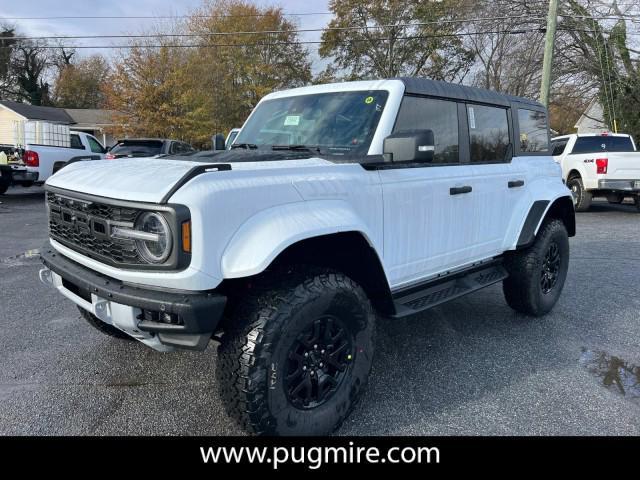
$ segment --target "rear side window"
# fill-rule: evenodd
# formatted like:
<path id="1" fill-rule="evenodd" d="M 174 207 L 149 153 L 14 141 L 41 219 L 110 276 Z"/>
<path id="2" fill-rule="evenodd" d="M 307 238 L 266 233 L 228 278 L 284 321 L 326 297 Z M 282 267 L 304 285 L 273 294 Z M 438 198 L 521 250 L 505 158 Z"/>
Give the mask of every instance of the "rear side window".
<path id="1" fill-rule="evenodd" d="M 551 156 L 557 156 L 562 155 L 567 145 L 567 140 L 563 140 L 565 141 L 552 142 L 551 148 L 552 150 Z"/>
<path id="2" fill-rule="evenodd" d="M 605 152 L 631 152 L 635 151 L 630 137 L 598 136 L 590 136 L 586 137 L 578 137 L 571 153 L 574 154 L 581 154 Z"/>
<path id="3" fill-rule="evenodd" d="M 84 149 L 84 147 L 82 143 L 81 142 L 79 135 L 75 134 L 71 134 L 70 137 L 70 147 L 74 149 Z"/>
<path id="4" fill-rule="evenodd" d="M 162 145 L 162 141 L 124 141 L 126 142 L 121 142 L 111 149 L 110 153 L 114 155 L 131 156 L 153 156 L 161 153 Z"/>
<path id="5" fill-rule="evenodd" d="M 507 110 L 502 108 L 492 107 L 477 105 L 468 105 L 467 107 L 470 142 L 470 158 L 471 162 L 498 162 L 510 160 L 506 156 L 509 144 L 509 131 L 507 114 Z"/>
<path id="6" fill-rule="evenodd" d="M 525 109 L 518 109 L 518 118 L 520 138 L 520 150 L 523 152 L 546 152 L 549 148 L 547 129 L 547 123 L 546 114 L 541 111 L 536 111 Z"/>
<path id="7" fill-rule="evenodd" d="M 433 163 L 459 163 L 459 155 L 458 124 L 457 104 L 450 101 L 408 96 L 403 99 L 394 130 L 394 132 L 419 129 L 429 129 L 433 131 L 435 144 Z"/>

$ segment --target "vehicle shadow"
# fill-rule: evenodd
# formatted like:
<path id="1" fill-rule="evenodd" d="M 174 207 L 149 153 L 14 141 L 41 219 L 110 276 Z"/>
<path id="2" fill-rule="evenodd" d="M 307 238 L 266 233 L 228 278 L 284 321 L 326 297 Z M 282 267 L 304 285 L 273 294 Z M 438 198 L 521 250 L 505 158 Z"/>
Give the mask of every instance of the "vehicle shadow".
<path id="1" fill-rule="evenodd" d="M 610 203 L 605 200 L 595 200 L 593 201 L 589 210 L 585 212 L 577 212 L 577 215 L 587 215 L 597 213 L 612 212 L 635 213 L 639 212 L 637 208 L 633 201 L 626 199 L 623 203 L 619 204 L 614 204 Z"/>
<path id="2" fill-rule="evenodd" d="M 592 299 L 581 300 L 582 280 L 570 270 L 570 277 L 559 302 L 551 313 L 541 318 L 526 317 L 511 310 L 504 301 L 501 286 L 497 285 L 415 316 L 402 319 L 381 319 L 378 323 L 377 352 L 367 392 L 358 408 L 346 422 L 338 434 L 349 435 L 405 435 L 414 432 L 421 434 L 472 434 L 482 431 L 486 434 L 532 434 L 534 427 L 512 419 L 519 401 L 531 409 L 536 409 L 536 398 L 544 402 L 550 388 L 546 383 L 550 378 L 559 381 L 569 370 L 579 377 L 575 382 L 590 381 L 586 374 L 583 379 L 578 364 L 582 345 L 591 345 L 594 338 L 605 336 L 609 327 L 588 312 L 593 311 Z M 510 418 L 509 425 L 500 424 L 499 418 Z M 554 426 L 544 425 L 545 432 Z M 481 412 L 476 418 L 471 412 Z"/>
<path id="3" fill-rule="evenodd" d="M 30 187 L 12 186 L 4 194 L 0 195 L 0 202 L 6 205 L 14 203 L 42 201 L 45 191 L 43 187 L 35 186 Z"/>

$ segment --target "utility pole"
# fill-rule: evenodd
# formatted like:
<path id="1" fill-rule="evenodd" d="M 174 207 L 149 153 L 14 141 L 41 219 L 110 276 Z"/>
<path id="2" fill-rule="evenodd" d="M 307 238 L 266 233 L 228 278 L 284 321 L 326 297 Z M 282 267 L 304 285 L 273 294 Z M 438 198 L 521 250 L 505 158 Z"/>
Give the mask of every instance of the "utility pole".
<path id="1" fill-rule="evenodd" d="M 540 101 L 547 109 L 549 105 L 549 100 L 551 73 L 557 21 L 557 14 L 558 0 L 549 0 L 549 8 L 548 12 L 546 33 L 545 40 L 545 45 L 540 96 Z"/>

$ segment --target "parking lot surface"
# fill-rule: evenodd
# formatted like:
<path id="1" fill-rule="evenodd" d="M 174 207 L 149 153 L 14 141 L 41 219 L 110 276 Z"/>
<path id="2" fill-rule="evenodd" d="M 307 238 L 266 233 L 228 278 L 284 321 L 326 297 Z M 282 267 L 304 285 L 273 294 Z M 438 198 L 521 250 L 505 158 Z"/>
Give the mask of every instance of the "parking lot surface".
<path id="1" fill-rule="evenodd" d="M 508 309 L 499 284 L 412 318 L 379 321 L 377 351 L 368 389 L 361 402 L 337 434 L 351 435 L 640 435 L 640 216 L 633 205 L 612 205 L 597 201 L 590 212 L 577 215 L 578 235 L 571 240 L 571 263 L 564 291 L 552 314 L 540 319 L 525 318 Z M 157 353 L 141 344 L 104 337 L 81 319 L 74 305 L 38 281 L 39 260 L 37 252 L 47 238 L 43 189 L 12 188 L 0 200 L 0 434 L 50 435 L 103 434 L 117 435 L 144 434 L 218 435 L 243 434 L 226 415 L 219 399 L 214 373 L 217 360 L 214 342 L 205 352 Z"/>

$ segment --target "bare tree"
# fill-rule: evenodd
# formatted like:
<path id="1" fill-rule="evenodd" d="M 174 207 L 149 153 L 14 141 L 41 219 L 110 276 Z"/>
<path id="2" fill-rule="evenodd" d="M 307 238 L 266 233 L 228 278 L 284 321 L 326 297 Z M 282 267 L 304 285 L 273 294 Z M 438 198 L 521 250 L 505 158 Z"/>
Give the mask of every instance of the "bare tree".
<path id="1" fill-rule="evenodd" d="M 544 44 L 544 33 L 540 27 L 544 12 L 539 3 L 534 8 L 526 1 L 504 2 L 480 2 L 475 4 L 474 16 L 482 20 L 471 23 L 467 26 L 468 37 L 467 46 L 474 52 L 475 62 L 472 78 L 472 83 L 477 86 L 511 94 L 536 98 L 539 90 Z"/>

